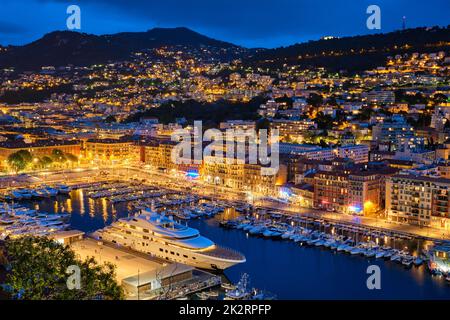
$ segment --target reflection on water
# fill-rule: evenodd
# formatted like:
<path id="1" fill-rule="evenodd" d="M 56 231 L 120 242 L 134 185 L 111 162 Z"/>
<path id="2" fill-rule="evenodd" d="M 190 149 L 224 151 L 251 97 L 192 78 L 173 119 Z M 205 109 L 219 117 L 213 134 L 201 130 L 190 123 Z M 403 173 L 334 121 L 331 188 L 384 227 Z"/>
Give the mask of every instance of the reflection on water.
<path id="1" fill-rule="evenodd" d="M 246 257 L 246 263 L 233 266 L 225 271 L 225 275 L 233 282 L 238 281 L 243 272 L 250 274 L 252 286 L 272 292 L 280 299 L 450 299 L 450 285 L 442 278 L 432 277 L 424 266 L 407 269 L 401 265 L 393 262 L 334 252 L 326 249 L 304 246 L 287 241 L 266 239 L 252 236 L 241 230 L 221 228 L 218 223 L 222 217 L 207 220 L 189 220 L 189 225 L 198 229 L 202 234 L 218 243 L 241 251 Z M 367 267 L 374 264 L 381 268 L 381 290 L 368 290 L 366 285 L 367 277 Z"/>
<path id="2" fill-rule="evenodd" d="M 233 208 L 226 208 L 223 213 L 222 218 L 223 216 L 223 220 L 231 220 L 236 219 L 239 215 L 239 213 Z"/>
<path id="3" fill-rule="evenodd" d="M 84 200 L 84 193 L 82 189 L 79 189 L 74 192 L 73 190 L 71 193 L 71 197 L 76 199 L 77 197 L 79 202 L 80 206 L 79 214 L 84 215 L 85 211 Z"/>
<path id="4" fill-rule="evenodd" d="M 116 204 L 114 205 L 104 198 L 95 199 L 95 200 L 85 196 L 83 190 L 75 190 L 70 193 L 71 196 L 59 195 L 55 198 L 47 199 L 42 199 L 34 201 L 24 202 L 23 204 L 36 210 L 52 213 L 59 213 L 64 212 L 71 213 L 70 225 L 74 228 L 87 232 L 91 232 L 110 224 L 112 222 L 118 218 L 127 216 L 128 210 L 127 205 L 124 203 Z"/>
<path id="5" fill-rule="evenodd" d="M 67 213 L 72 214 L 73 212 L 72 204 L 72 200 L 70 197 L 66 199 L 66 206 L 65 206 Z"/>
<path id="6" fill-rule="evenodd" d="M 219 228 L 218 221 L 223 218 L 232 219 L 236 217 L 236 212 L 232 209 L 213 219 L 188 221 L 189 225 L 200 230 L 201 234 L 222 245 L 241 251 L 246 256 L 247 262 L 225 270 L 225 274 L 231 281 L 237 282 L 244 271 L 250 274 L 252 286 L 274 293 L 281 299 L 450 299 L 450 287 L 444 279 L 430 276 L 424 266 L 407 270 L 401 265 L 387 261 L 366 258 L 361 256 L 352 256 L 314 247 L 302 247 L 292 242 L 271 240 L 250 236 L 245 232 L 239 230 Z M 125 203 L 114 204 L 104 199 L 91 199 L 84 194 L 82 190 L 71 191 L 70 197 L 59 194 L 55 199 L 47 199 L 25 202 L 24 205 L 45 212 L 53 212 L 62 211 L 72 213 L 70 222 L 72 227 L 86 232 L 90 232 L 108 225 L 119 218 L 127 216 L 132 208 Z M 373 263 L 381 267 L 381 290 L 368 290 L 366 284 L 367 277 L 366 268 Z M 395 240 L 388 237 L 374 238 L 377 243 L 399 248 L 405 246 L 413 250 L 423 247 L 426 243 Z"/>

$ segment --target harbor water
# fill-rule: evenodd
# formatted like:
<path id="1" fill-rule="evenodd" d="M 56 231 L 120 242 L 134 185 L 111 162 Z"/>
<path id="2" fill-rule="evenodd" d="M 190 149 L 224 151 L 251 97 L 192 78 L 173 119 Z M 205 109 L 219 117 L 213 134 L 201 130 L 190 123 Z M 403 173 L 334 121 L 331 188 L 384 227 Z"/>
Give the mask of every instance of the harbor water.
<path id="1" fill-rule="evenodd" d="M 407 269 L 400 264 L 361 256 L 353 256 L 315 247 L 300 246 L 298 243 L 254 237 L 241 230 L 221 228 L 219 224 L 221 216 L 209 219 L 196 219 L 188 221 L 189 226 L 199 229 L 201 234 L 220 244 L 242 252 L 246 256 L 247 262 L 225 270 L 225 276 L 233 283 L 237 282 L 243 273 L 249 273 L 251 286 L 265 290 L 275 295 L 277 299 L 450 299 L 450 286 L 443 277 L 430 276 L 424 265 Z M 115 219 L 127 216 L 132 208 L 126 203 L 113 204 L 104 198 L 92 199 L 86 196 L 82 190 L 73 190 L 69 196 L 60 195 L 55 198 L 21 202 L 25 206 L 45 212 L 54 213 L 71 213 L 70 224 L 73 228 L 87 232 L 91 232 L 110 224 Z M 381 270 L 381 290 L 368 290 L 366 282 L 369 276 L 366 269 L 371 265 L 378 265 Z"/>

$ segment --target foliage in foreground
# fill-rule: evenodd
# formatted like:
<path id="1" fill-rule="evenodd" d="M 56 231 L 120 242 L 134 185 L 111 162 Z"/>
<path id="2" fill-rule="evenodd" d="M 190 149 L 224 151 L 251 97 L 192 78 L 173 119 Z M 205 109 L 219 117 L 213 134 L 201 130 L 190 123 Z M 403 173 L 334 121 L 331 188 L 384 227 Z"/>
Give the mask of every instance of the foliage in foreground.
<path id="1" fill-rule="evenodd" d="M 49 300 L 67 300 L 106 299 L 123 299 L 123 290 L 115 280 L 115 266 L 109 263 L 100 266 L 93 257 L 80 261 L 76 259 L 75 254 L 70 248 L 43 237 L 26 237 L 18 239 L 5 241 L 3 249 L 3 261 L 7 271 L 5 284 L 14 299 Z M 80 268 L 81 288 L 69 290 L 67 286 L 67 280 L 70 274 L 66 273 L 68 267 L 75 265 Z"/>

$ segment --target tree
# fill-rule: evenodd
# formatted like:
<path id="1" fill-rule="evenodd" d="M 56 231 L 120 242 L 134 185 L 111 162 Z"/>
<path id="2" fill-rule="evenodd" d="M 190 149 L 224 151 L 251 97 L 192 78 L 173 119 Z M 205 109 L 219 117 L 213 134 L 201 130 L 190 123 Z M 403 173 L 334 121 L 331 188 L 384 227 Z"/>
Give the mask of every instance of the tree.
<path id="1" fill-rule="evenodd" d="M 322 105 L 323 103 L 323 96 L 319 94 L 313 93 L 311 93 L 307 99 L 307 103 L 315 107 L 318 107 Z"/>
<path id="2" fill-rule="evenodd" d="M 52 152 L 52 159 L 54 162 L 63 163 L 67 160 L 63 152 L 59 149 L 53 149 Z"/>
<path id="3" fill-rule="evenodd" d="M 113 115 L 109 115 L 105 118 L 104 122 L 107 123 L 116 123 L 117 121 L 116 117 Z"/>
<path id="4" fill-rule="evenodd" d="M 315 120 L 319 129 L 332 129 L 333 125 L 333 119 L 330 115 L 326 115 L 322 112 L 318 112 Z"/>
<path id="5" fill-rule="evenodd" d="M 434 95 L 433 98 L 434 105 L 439 105 L 447 101 L 448 99 L 446 95 L 441 93 L 438 93 Z"/>
<path id="6" fill-rule="evenodd" d="M 115 282 L 115 266 L 111 264 L 99 265 L 92 257 L 82 261 L 77 260 L 74 253 L 69 247 L 44 237 L 22 237 L 24 238 L 6 240 L 4 248 L 8 269 L 5 284 L 9 287 L 12 297 L 16 299 L 31 299 L 35 300 L 62 299 L 70 300 L 93 299 L 123 299 L 123 289 Z M 69 266 L 76 266 L 80 267 L 81 285 L 80 289 L 69 290 L 66 282 L 69 276 L 66 272 Z"/>
<path id="7" fill-rule="evenodd" d="M 19 155 L 20 155 L 27 164 L 32 162 L 33 158 L 32 154 L 29 151 L 25 150 L 21 150 L 17 152 L 15 152 Z"/>
<path id="8" fill-rule="evenodd" d="M 42 157 L 40 162 L 41 162 L 44 167 L 49 167 L 53 162 L 54 161 L 50 158 L 51 157 L 46 156 Z"/>
<path id="9" fill-rule="evenodd" d="M 371 116 L 375 113 L 373 109 L 370 107 L 365 107 L 364 109 L 363 107 L 361 111 L 356 117 L 357 120 L 365 121 L 369 120 Z"/>
<path id="10" fill-rule="evenodd" d="M 8 156 L 7 161 L 8 165 L 17 173 L 25 169 L 27 165 L 26 161 L 16 152 Z"/>
<path id="11" fill-rule="evenodd" d="M 78 162 L 78 157 L 70 153 L 66 153 L 64 154 L 68 161 L 71 161 L 72 163 L 74 162 Z"/>

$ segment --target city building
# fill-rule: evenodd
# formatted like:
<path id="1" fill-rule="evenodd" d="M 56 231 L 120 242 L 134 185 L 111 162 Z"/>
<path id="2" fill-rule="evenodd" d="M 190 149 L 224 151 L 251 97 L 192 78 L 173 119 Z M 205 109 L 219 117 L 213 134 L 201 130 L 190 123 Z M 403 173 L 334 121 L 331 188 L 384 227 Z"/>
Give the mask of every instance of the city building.
<path id="1" fill-rule="evenodd" d="M 279 135 L 281 141 L 289 142 L 293 141 L 298 142 L 303 142 L 303 134 L 307 131 L 313 129 L 317 129 L 317 125 L 314 121 L 308 120 L 286 120 L 274 119 L 271 123 L 271 129 L 278 129 Z"/>
<path id="2" fill-rule="evenodd" d="M 137 149 L 134 142 L 128 138 L 123 139 L 90 139 L 86 141 L 85 146 L 85 157 L 87 160 L 116 163 L 117 162 L 123 162 L 137 160 L 138 154 Z"/>
<path id="3" fill-rule="evenodd" d="M 340 213 L 357 214 L 363 215 L 373 213 L 381 209 L 383 206 L 381 193 L 383 184 L 381 175 L 377 172 L 353 170 L 342 170 L 329 172 L 321 171 L 314 174 L 314 207 L 335 211 Z"/>
<path id="4" fill-rule="evenodd" d="M 285 165 L 281 165 L 275 175 L 264 175 L 261 170 L 262 166 L 259 164 L 250 164 L 243 161 L 237 160 L 230 164 L 214 161 L 213 157 L 208 157 L 204 162 L 201 171 L 202 180 L 209 184 L 231 188 L 235 190 L 246 191 L 252 192 L 265 195 L 273 195 L 277 193 L 277 187 L 282 186 L 287 180 L 287 169 Z"/>
<path id="5" fill-rule="evenodd" d="M 372 129 L 372 139 L 380 143 L 385 143 L 390 145 L 390 151 L 395 150 L 405 145 L 412 148 L 422 145 L 424 143 L 424 139 L 416 136 L 415 133 L 414 128 L 405 121 L 400 119 L 396 121 L 385 122 L 374 125 Z"/>
<path id="6" fill-rule="evenodd" d="M 356 163 L 365 163 L 369 161 L 369 147 L 366 145 L 361 145 L 345 145 L 338 147 L 335 151 L 336 156 L 340 158 L 345 158 L 353 160 Z"/>
<path id="7" fill-rule="evenodd" d="M 388 178 L 386 182 L 386 208 L 388 220 L 398 223 L 422 226 L 430 226 L 447 230 L 450 229 L 450 205 L 450 199 L 449 195 L 450 179 L 444 178 L 435 178 L 423 176 L 403 175 L 399 174 Z"/>

